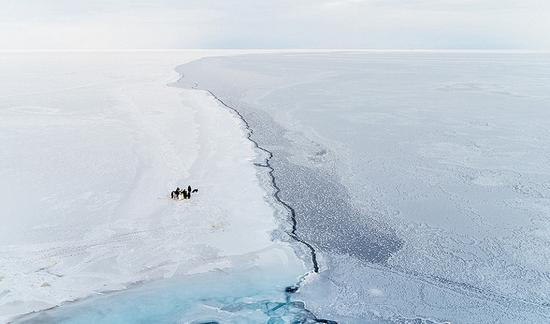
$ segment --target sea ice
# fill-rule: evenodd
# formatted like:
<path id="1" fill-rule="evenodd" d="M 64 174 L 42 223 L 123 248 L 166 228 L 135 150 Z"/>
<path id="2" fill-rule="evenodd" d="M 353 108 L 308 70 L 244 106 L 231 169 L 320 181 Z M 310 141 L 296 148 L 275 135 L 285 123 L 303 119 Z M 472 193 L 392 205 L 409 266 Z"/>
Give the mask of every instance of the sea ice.
<path id="1" fill-rule="evenodd" d="M 550 188 L 550 109 L 550 55 L 541 53 L 387 52 L 344 52 L 332 53 L 250 55 L 201 59 L 179 67 L 182 85 L 211 91 L 242 114 L 254 130 L 253 138 L 275 154 L 272 163 L 282 198 L 297 210 L 297 234 L 315 247 L 322 258 L 320 276 L 300 290 L 300 297 L 320 316 L 348 323 L 370 321 L 448 321 L 467 323 L 492 322 L 548 322 L 550 318 L 550 238 L 549 234 Z"/>

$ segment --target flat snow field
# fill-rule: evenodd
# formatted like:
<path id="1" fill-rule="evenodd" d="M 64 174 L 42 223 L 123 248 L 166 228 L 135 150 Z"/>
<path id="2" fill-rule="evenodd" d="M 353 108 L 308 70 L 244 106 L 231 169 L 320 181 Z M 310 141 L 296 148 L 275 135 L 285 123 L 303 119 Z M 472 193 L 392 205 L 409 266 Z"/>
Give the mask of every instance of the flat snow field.
<path id="1" fill-rule="evenodd" d="M 123 289 L 134 283 L 231 267 L 245 255 L 252 268 L 258 259 L 274 268 L 298 276 L 308 271 L 289 245 L 271 240 L 272 232 L 277 229 L 276 212 L 252 162 L 258 157 L 253 146 L 245 137 L 242 122 L 205 92 L 167 86 L 178 78 L 173 67 L 199 57 L 232 53 L 216 51 L 174 51 L 166 52 L 0 52 L 0 323 L 22 314 L 43 309 L 100 292 Z M 200 192 L 189 201 L 171 201 L 168 196 L 175 186 L 197 186 Z"/>

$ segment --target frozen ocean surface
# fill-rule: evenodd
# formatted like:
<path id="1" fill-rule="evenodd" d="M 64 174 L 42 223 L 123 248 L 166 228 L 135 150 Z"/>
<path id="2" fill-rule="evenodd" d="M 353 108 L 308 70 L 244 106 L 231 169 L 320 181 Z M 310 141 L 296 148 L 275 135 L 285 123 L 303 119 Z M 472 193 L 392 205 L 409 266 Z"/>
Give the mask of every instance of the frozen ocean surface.
<path id="1" fill-rule="evenodd" d="M 205 58 L 179 67 L 182 86 L 208 90 L 239 111 L 254 130 L 253 138 L 273 153 L 274 174 L 281 189 L 281 198 L 296 209 L 297 234 L 316 248 L 321 259 L 321 276 L 301 289 L 300 296 L 317 315 L 347 323 L 384 322 L 449 321 L 463 323 L 540 323 L 550 321 L 550 87 L 550 54 L 478 52 L 351 52 L 319 54 L 271 54 Z"/>

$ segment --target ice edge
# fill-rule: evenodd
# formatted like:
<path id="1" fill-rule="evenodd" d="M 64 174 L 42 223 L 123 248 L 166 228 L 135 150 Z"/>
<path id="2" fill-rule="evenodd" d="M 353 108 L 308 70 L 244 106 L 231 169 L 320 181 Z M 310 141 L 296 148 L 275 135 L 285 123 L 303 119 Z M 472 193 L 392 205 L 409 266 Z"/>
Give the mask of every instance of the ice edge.
<path id="1" fill-rule="evenodd" d="M 280 198 L 279 194 L 281 190 L 278 186 L 274 174 L 275 169 L 271 166 L 270 161 L 273 157 L 273 153 L 260 145 L 257 141 L 252 138 L 254 131 L 248 122 L 240 112 L 234 107 L 226 103 L 220 98 L 214 94 L 211 90 L 205 89 L 201 89 L 209 94 L 224 107 L 233 112 L 242 122 L 246 131 L 246 138 L 254 144 L 255 148 L 267 154 L 264 163 L 254 163 L 255 166 L 267 169 L 271 185 L 273 187 L 274 191 L 272 195 L 276 202 L 280 203 L 290 214 L 290 220 L 293 228 L 289 231 L 285 231 L 293 240 L 304 245 L 309 249 L 314 273 L 319 273 L 319 266 L 316 249 L 309 243 L 298 236 L 296 232 L 297 228 L 296 214 L 294 208 L 289 204 Z M 304 274 L 294 286 L 290 286 L 285 289 L 285 293 L 287 296 L 287 300 L 289 300 L 291 295 L 298 291 L 304 278 L 308 274 Z M 338 323 L 336 321 L 318 318 L 312 312 L 305 309 L 307 311 L 315 317 L 315 322 L 319 323 L 336 324 Z"/>

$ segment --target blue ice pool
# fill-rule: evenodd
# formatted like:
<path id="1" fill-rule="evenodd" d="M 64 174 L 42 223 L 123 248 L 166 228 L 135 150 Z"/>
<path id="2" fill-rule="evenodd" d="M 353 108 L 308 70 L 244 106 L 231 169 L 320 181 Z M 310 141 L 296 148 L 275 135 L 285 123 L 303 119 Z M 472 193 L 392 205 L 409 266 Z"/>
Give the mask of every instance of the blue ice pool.
<path id="1" fill-rule="evenodd" d="M 289 278 L 288 274 L 267 273 L 259 269 L 253 269 L 238 273 L 218 271 L 156 281 L 123 291 L 94 296 L 80 301 L 65 304 L 57 308 L 23 317 L 15 323 L 197 323 L 281 323 L 314 321 L 314 316 L 306 310 L 301 302 L 291 301 L 285 290 L 290 284 L 296 282 L 296 278 Z"/>

